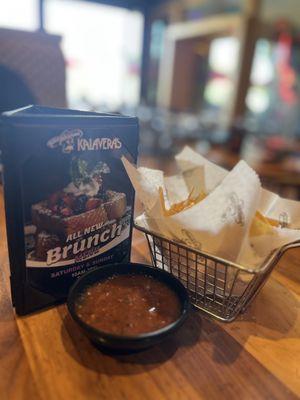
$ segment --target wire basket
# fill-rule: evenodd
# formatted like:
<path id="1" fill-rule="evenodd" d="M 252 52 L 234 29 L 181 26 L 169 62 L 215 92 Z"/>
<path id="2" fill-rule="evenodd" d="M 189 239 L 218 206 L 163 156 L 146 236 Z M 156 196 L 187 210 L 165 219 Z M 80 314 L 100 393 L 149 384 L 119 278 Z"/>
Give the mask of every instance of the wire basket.
<path id="1" fill-rule="evenodd" d="M 169 272 L 179 279 L 188 290 L 192 304 L 196 307 L 219 320 L 229 322 L 233 321 L 240 313 L 244 312 L 247 307 L 255 297 L 266 281 L 275 266 L 285 251 L 291 248 L 300 247 L 300 242 L 298 241 L 288 244 L 273 252 L 266 258 L 260 268 L 252 269 L 203 252 L 166 238 L 139 226 L 135 224 L 136 229 L 143 232 L 147 239 L 154 267 L 160 268 Z"/>

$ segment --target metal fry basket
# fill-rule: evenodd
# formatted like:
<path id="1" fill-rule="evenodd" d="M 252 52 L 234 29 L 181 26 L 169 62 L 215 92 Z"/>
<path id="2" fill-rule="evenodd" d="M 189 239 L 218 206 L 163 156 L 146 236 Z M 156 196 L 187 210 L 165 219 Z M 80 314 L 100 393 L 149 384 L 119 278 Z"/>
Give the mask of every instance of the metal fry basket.
<path id="1" fill-rule="evenodd" d="M 189 247 L 185 245 L 166 238 L 139 226 L 135 223 L 135 228 L 144 233 L 147 239 L 153 264 L 155 267 L 163 269 L 170 272 L 180 280 L 189 291 L 191 301 L 193 305 L 208 314 L 222 321 L 229 322 L 233 321 L 240 313 L 244 312 L 247 307 L 255 297 L 266 281 L 275 266 L 285 251 L 291 248 L 300 246 L 299 241 L 288 244 L 270 254 L 259 268 L 255 269 L 248 268 L 243 266 Z"/>

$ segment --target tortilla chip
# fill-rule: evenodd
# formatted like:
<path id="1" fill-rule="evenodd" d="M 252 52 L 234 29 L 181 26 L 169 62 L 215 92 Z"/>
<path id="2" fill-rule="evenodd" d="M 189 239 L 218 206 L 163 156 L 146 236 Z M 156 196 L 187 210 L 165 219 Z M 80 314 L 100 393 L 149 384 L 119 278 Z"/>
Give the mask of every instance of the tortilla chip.
<path id="1" fill-rule="evenodd" d="M 177 203 L 172 204 L 170 208 L 168 209 L 166 208 L 164 196 L 163 192 L 163 188 L 159 187 L 159 193 L 160 201 L 163 211 L 164 216 L 168 217 L 174 215 L 187 209 L 193 206 L 198 203 L 206 197 L 206 194 L 202 192 L 194 198 L 192 198 L 193 190 L 190 193 L 187 199 Z"/>
<path id="2" fill-rule="evenodd" d="M 274 234 L 275 233 L 273 229 L 275 227 L 280 227 L 279 222 L 273 219 L 264 216 L 264 215 L 257 211 L 251 225 L 250 230 L 250 237 L 257 236 Z"/>

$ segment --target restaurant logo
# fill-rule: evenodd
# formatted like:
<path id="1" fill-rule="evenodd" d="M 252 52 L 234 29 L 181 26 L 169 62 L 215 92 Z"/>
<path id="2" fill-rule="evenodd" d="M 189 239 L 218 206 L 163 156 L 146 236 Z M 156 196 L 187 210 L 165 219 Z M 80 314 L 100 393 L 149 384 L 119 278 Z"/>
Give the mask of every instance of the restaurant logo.
<path id="1" fill-rule="evenodd" d="M 83 151 L 90 150 L 88 151 L 97 150 L 110 150 L 119 149 L 123 146 L 119 138 L 107 138 L 103 138 L 87 139 L 83 138 L 79 138 L 77 141 L 77 151 Z"/>
<path id="2" fill-rule="evenodd" d="M 289 216 L 287 212 L 281 212 L 279 215 L 278 222 L 279 220 L 279 227 L 282 228 L 288 228 L 289 224 L 289 220 L 290 220 Z"/>
<path id="3" fill-rule="evenodd" d="M 73 152 L 75 149 L 75 145 L 76 139 L 78 140 L 83 134 L 82 130 L 78 129 L 67 129 L 62 132 L 59 136 L 54 137 L 47 142 L 47 146 L 52 149 L 59 147 L 61 147 L 63 153 L 68 153 L 66 154 Z"/>
<path id="4" fill-rule="evenodd" d="M 226 222 L 233 219 L 235 223 L 239 225 L 244 226 L 245 222 L 244 207 L 244 203 L 242 199 L 239 199 L 238 195 L 234 192 L 232 192 L 228 195 L 227 200 L 227 206 L 221 218 L 222 218 L 222 222 Z"/>
<path id="5" fill-rule="evenodd" d="M 116 137 L 114 138 L 101 137 L 97 138 L 83 138 L 83 131 L 79 129 L 67 129 L 59 135 L 52 138 L 47 142 L 47 146 L 52 149 L 56 148 L 61 147 L 63 153 L 67 154 L 77 150 L 78 152 L 85 151 L 89 151 L 110 150 L 119 149 L 122 147 L 122 143 L 120 139 Z"/>

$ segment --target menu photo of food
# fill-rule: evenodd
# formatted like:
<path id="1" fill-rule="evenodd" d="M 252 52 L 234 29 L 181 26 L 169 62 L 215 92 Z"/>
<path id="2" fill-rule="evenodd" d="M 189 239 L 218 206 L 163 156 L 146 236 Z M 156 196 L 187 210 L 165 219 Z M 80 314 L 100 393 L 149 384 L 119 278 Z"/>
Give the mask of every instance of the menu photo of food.
<path id="1" fill-rule="evenodd" d="M 31 223 L 25 225 L 25 236 L 27 256 L 26 267 L 44 266 L 51 267 L 61 267 L 92 258 L 101 254 L 116 246 L 129 236 L 129 230 L 131 214 L 131 209 L 128 205 L 126 193 L 114 190 L 110 187 L 111 177 L 111 167 L 107 162 L 86 160 L 80 157 L 72 157 L 69 170 L 69 183 L 51 193 L 40 201 L 31 204 Z"/>

